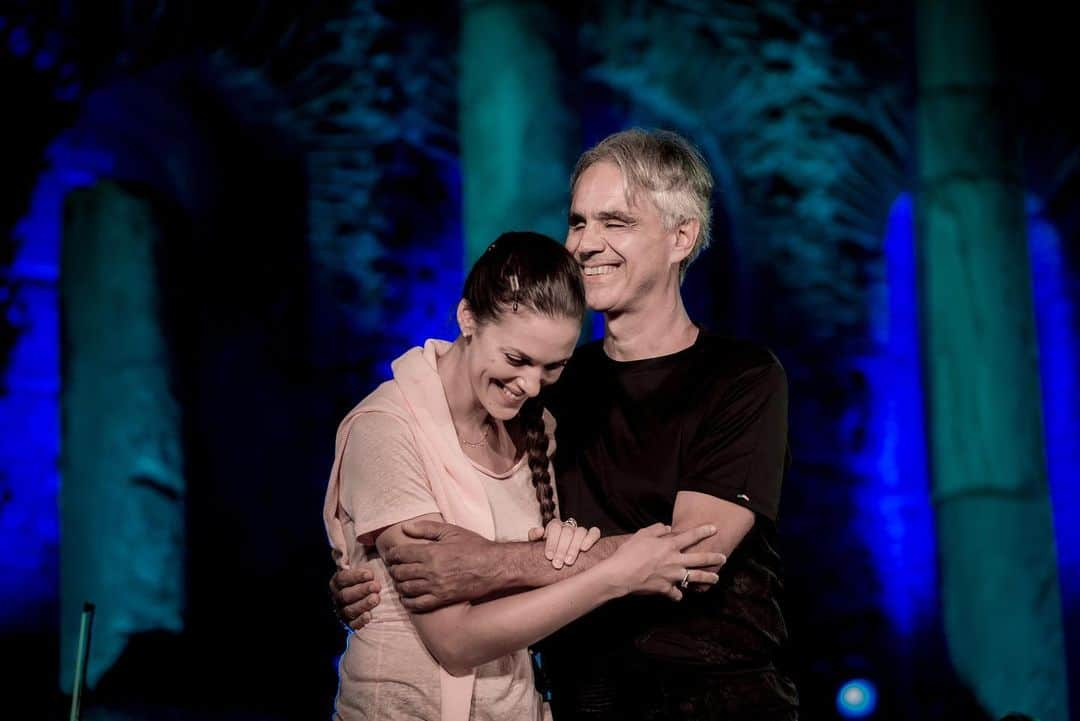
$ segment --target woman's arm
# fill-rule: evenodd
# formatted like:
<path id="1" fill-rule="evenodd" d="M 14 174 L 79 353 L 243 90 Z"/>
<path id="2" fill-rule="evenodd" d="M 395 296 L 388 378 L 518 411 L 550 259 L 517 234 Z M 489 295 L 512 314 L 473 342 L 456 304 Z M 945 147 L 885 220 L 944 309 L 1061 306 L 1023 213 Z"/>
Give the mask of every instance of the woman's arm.
<path id="1" fill-rule="evenodd" d="M 682 553 L 683 549 L 715 533 L 715 527 L 705 526 L 676 535 L 668 535 L 668 527 L 657 524 L 635 534 L 613 555 L 588 570 L 551 585 L 477 604 L 459 603 L 424 614 L 413 614 L 411 618 L 429 651 L 449 673 L 462 676 L 477 666 L 528 646 L 606 602 L 629 593 L 658 593 L 678 600 L 682 595 L 677 586 L 689 570 L 691 582 L 715 583 L 718 577 L 714 573 L 692 569 L 723 563 L 724 556 L 713 553 Z M 417 542 L 404 534 L 399 523 L 379 533 L 375 546 L 383 557 L 398 544 Z M 428 514 L 418 519 L 442 521 L 440 514 Z"/>

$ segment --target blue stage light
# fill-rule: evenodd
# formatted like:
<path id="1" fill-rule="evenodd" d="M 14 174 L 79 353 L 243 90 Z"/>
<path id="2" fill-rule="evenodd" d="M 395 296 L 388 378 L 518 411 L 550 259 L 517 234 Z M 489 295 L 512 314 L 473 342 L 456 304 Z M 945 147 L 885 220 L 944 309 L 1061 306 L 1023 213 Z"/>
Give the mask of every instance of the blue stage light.
<path id="1" fill-rule="evenodd" d="M 877 692 L 873 683 L 864 679 L 854 679 L 844 684 L 838 692 L 836 701 L 837 709 L 842 717 L 849 719 L 859 719 L 868 718 L 876 711 L 877 699 Z"/>

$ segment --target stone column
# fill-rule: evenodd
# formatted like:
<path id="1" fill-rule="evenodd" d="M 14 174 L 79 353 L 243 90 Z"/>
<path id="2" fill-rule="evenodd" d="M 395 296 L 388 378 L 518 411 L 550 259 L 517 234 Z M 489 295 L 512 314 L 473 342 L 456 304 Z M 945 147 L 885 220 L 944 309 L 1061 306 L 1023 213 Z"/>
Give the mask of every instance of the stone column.
<path id="1" fill-rule="evenodd" d="M 917 6 L 919 195 L 917 200 L 921 313 L 931 468 L 939 541 L 942 604 L 948 645 L 955 668 L 994 719 L 1013 709 L 1050 721 L 1068 718 L 1061 609 L 1055 545 L 1047 483 L 1043 422 L 1023 191 L 1015 136 L 1009 129 L 1007 98 L 994 47 L 990 0 L 920 0 Z"/>
<path id="2" fill-rule="evenodd" d="M 531 230 L 547 234 L 561 241 L 566 237 L 567 185 L 576 147 L 576 128 L 560 91 L 560 72 L 555 37 L 557 18 L 548 3 L 511 0 L 466 0 L 463 5 L 460 63 L 459 123 L 464 205 L 465 268 L 504 230 Z"/>
<path id="3" fill-rule="evenodd" d="M 182 470 L 179 408 L 170 384 L 169 354 L 161 324 L 161 289 L 156 275 L 155 253 L 163 235 L 150 202 L 113 183 L 104 182 L 69 194 L 61 260 L 62 391 L 61 498 L 61 686 L 70 691 L 82 604 L 88 600 L 97 606 L 87 681 L 92 687 L 121 655 L 130 636 L 149 630 L 180 631 L 184 582 L 184 481 Z"/>

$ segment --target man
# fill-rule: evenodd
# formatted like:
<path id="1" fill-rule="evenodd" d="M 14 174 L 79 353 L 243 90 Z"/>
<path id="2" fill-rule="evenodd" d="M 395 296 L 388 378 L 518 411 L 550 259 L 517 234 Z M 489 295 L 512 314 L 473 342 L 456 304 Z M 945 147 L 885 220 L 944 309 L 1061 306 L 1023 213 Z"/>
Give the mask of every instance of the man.
<path id="1" fill-rule="evenodd" d="M 604 341 L 581 346 L 545 400 L 557 421 L 556 477 L 562 517 L 600 528 L 605 537 L 574 563 L 556 570 L 545 557 L 543 543 L 496 544 L 454 526 L 414 523 L 410 534 L 437 542 L 402 547 L 388 559 L 397 588 L 417 612 L 510 590 L 547 584 L 588 567 L 614 550 L 630 533 L 656 522 L 670 523 L 674 532 L 711 523 L 721 530 L 694 549 L 718 551 L 729 556 L 714 590 L 688 594 L 677 604 L 661 598 L 630 597 L 601 608 L 545 641 L 543 658 L 552 683 L 556 719 L 796 719 L 797 694 L 792 683 L 773 663 L 788 634 L 776 599 L 781 587 L 775 529 L 781 482 L 787 463 L 787 387 L 782 367 L 764 347 L 703 333 L 688 316 L 679 290 L 687 267 L 708 243 L 712 179 L 703 159 L 684 139 L 672 133 L 632 130 L 611 135 L 580 157 L 572 178 L 567 247 L 582 267 L 589 306 L 605 315 Z M 359 628 L 376 599 L 356 572 L 344 571 L 330 583 L 343 617 Z"/>

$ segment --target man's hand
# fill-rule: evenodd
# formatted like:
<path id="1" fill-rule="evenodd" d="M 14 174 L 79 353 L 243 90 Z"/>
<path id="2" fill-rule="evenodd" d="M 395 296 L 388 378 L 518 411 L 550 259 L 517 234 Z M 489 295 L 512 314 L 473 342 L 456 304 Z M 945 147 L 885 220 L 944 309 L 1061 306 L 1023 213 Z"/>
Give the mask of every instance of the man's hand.
<path id="1" fill-rule="evenodd" d="M 354 631 L 360 631 L 371 619 L 371 609 L 378 605 L 380 598 L 379 593 L 381 589 L 371 570 L 365 566 L 340 569 L 330 578 L 329 589 L 335 612 L 340 621 Z"/>
<path id="2" fill-rule="evenodd" d="M 405 608 L 414 612 L 425 612 L 463 601 L 483 598 L 500 589 L 497 544 L 475 533 L 455 525 L 430 521 L 406 521 L 401 528 L 409 538 L 433 542 L 400 544 L 391 549 L 384 558 Z"/>

